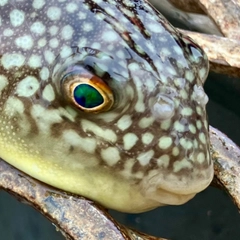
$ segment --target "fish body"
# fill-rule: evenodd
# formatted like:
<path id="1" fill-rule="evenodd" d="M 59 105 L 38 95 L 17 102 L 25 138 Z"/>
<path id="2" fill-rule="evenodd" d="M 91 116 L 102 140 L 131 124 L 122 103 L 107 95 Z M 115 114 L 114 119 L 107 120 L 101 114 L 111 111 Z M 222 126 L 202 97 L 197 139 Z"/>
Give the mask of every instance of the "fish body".
<path id="1" fill-rule="evenodd" d="M 204 52 L 192 40 L 176 31 L 166 19 L 149 4 L 143 0 L 128 1 L 99 0 L 59 1 L 32 0 L 12 1 L 0 0 L 0 157 L 14 166 L 42 181 L 61 189 L 82 195 L 98 202 L 109 208 L 127 212 L 141 212 L 166 204 L 182 204 L 209 185 L 213 176 L 213 169 L 209 151 L 209 139 L 205 108 L 207 98 L 202 87 L 208 73 L 208 61 Z"/>

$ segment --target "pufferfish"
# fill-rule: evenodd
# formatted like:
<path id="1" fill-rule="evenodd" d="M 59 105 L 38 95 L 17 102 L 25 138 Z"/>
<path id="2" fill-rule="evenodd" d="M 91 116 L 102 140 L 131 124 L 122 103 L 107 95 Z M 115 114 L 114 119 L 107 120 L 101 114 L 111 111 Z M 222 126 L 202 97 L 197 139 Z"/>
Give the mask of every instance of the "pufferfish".
<path id="1" fill-rule="evenodd" d="M 208 99 L 202 87 L 208 73 L 208 60 L 203 50 L 190 39 L 173 28 L 168 21 L 147 2 L 143 0 L 53 0 L 49 1 L 43 0 L 0 0 L 0 157 L 17 168 L 33 177 L 58 188 L 87 197 L 109 208 L 125 212 L 142 212 L 167 204 L 176 205 L 184 203 L 209 185 L 213 176 L 213 168 L 209 150 L 209 138 L 205 107 Z"/>

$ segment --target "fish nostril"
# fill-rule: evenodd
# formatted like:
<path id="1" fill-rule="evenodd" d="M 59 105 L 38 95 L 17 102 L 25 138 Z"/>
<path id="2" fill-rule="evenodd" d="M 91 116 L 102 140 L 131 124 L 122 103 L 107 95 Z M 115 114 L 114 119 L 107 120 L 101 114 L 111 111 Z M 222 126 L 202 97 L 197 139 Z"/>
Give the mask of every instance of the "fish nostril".
<path id="1" fill-rule="evenodd" d="M 162 94 L 160 94 L 150 101 L 150 104 L 152 113 L 155 117 L 156 118 L 160 120 L 166 120 L 172 118 L 175 112 L 175 109 L 173 100 L 166 96 Z"/>

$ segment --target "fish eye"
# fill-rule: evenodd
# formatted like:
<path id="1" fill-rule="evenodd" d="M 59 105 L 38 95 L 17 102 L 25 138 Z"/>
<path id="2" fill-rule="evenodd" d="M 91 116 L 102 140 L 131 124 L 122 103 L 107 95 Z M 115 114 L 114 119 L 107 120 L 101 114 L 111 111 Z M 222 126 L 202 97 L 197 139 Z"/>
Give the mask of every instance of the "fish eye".
<path id="1" fill-rule="evenodd" d="M 107 111 L 111 108 L 114 102 L 114 98 L 113 93 L 110 87 L 99 77 L 93 74 L 89 71 L 83 67 L 77 65 L 75 66 L 68 67 L 64 73 L 61 78 L 60 84 L 60 88 L 61 92 L 66 100 L 71 104 L 82 111 L 92 113 L 97 113 Z"/>

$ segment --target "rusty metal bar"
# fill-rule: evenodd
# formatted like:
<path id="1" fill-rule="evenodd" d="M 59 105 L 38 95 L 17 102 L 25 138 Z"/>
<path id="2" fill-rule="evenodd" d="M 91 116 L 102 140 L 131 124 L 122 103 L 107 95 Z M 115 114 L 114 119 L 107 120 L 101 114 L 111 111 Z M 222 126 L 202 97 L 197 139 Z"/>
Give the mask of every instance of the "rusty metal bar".
<path id="1" fill-rule="evenodd" d="M 179 30 L 184 34 L 189 36 L 199 44 L 204 50 L 208 56 L 210 62 L 210 66 L 211 70 L 223 74 L 225 74 L 237 77 L 240 77 L 240 41 L 213 35 L 202 34 L 184 30 Z"/>
<path id="2" fill-rule="evenodd" d="M 220 185 L 223 189 L 227 191 L 240 211 L 240 148 L 231 140 L 224 134 L 212 127 L 210 129 L 211 151 L 212 158 L 214 162 L 215 179 Z"/>
<path id="3" fill-rule="evenodd" d="M 169 2 L 177 8 L 185 12 L 189 12 L 193 13 L 204 14 L 204 12 L 201 8 L 197 1 L 195 0 L 169 0 Z"/>
<path id="4" fill-rule="evenodd" d="M 204 14 L 210 17 L 215 23 L 217 27 L 224 36 L 231 39 L 235 39 L 240 41 L 240 0 L 216 0 L 212 1 L 206 0 L 168 0 L 172 5 L 181 10 L 185 12 L 197 13 Z"/>
<path id="5" fill-rule="evenodd" d="M 6 191 L 26 203 L 26 202 L 40 212 L 52 222 L 62 233 L 68 240 L 88 240 L 103 239 L 101 238 L 112 240 L 165 240 L 162 238 L 158 238 L 146 235 L 130 229 L 117 223 L 108 213 L 106 209 L 94 202 L 85 198 L 61 191 L 32 178 L 24 173 L 11 166 L 2 160 L 0 158 L 0 188 Z"/>
<path id="6" fill-rule="evenodd" d="M 240 1 L 238 0 L 216 0 L 212 1 L 206 0 L 196 0 L 201 7 L 208 16 L 214 21 L 216 25 L 225 37 L 232 39 L 236 39 L 236 40 L 240 41 Z"/>

